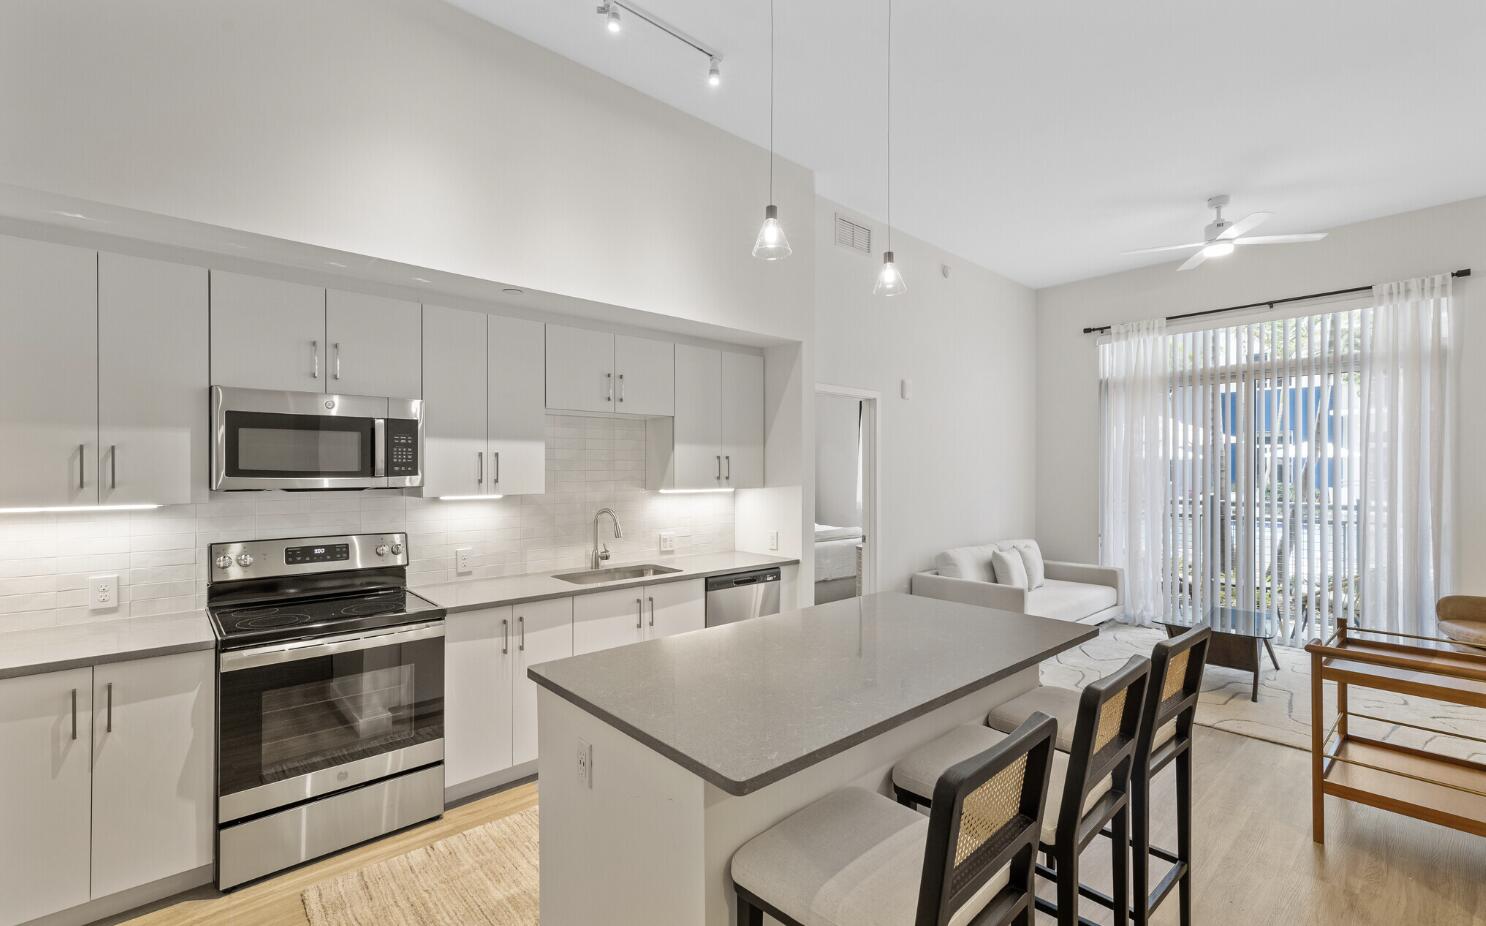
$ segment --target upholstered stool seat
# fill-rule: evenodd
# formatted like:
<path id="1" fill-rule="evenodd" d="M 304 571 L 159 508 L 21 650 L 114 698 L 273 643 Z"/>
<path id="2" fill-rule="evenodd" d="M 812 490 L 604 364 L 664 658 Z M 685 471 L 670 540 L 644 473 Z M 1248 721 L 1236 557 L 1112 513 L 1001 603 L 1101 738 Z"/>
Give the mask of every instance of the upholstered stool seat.
<path id="1" fill-rule="evenodd" d="M 823 797 L 746 843 L 732 858 L 732 878 L 738 886 L 767 899 L 775 907 L 804 926 L 903 926 L 915 923 L 930 818 L 878 794 L 861 788 L 846 788 Z M 970 922 L 988 899 L 1008 883 L 1008 868 L 1003 868 L 982 888 L 983 900 L 966 904 L 948 921 L 955 926 Z"/>
<path id="2" fill-rule="evenodd" d="M 1057 750 L 1065 753 L 1070 752 L 1080 696 L 1079 690 L 1053 686 L 1038 686 L 992 709 L 986 720 L 988 726 L 998 731 L 1007 732 L 1014 730 L 1036 711 L 1054 718 L 1058 724 Z M 1176 722 L 1174 718 L 1157 732 L 1153 749 L 1158 749 L 1176 734 Z"/>
<path id="3" fill-rule="evenodd" d="M 1476 596 L 1455 595 L 1441 598 L 1436 604 L 1439 633 L 1459 645 L 1462 650 L 1479 653 L 1486 648 L 1486 597 Z"/>

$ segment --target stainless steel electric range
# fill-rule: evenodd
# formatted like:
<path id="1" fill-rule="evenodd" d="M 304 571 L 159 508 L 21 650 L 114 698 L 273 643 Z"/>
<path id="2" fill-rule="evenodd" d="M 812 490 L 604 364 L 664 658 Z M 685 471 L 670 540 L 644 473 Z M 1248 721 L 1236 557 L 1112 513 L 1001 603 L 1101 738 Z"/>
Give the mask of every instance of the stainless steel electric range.
<path id="1" fill-rule="evenodd" d="M 224 890 L 443 813 L 444 610 L 406 589 L 407 539 L 402 533 L 386 533 L 211 544 L 207 610 L 218 637 L 217 808 L 217 887 Z"/>

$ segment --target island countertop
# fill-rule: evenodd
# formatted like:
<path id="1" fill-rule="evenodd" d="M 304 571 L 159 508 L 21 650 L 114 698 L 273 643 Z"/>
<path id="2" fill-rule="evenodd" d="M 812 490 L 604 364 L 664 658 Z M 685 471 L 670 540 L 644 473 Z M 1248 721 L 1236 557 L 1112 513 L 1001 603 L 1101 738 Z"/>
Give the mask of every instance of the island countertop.
<path id="1" fill-rule="evenodd" d="M 533 681 L 730 794 L 748 794 L 944 705 L 993 684 L 1098 635 L 1095 627 L 898 593 L 883 593 L 759 618 L 533 666 L 528 671 Z"/>

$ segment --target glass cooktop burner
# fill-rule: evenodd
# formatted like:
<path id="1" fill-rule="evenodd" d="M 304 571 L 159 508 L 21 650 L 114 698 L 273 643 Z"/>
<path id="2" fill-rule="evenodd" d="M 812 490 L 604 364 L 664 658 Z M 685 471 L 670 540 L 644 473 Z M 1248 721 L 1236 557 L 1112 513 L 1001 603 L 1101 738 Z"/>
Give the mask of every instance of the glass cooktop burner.
<path id="1" fill-rule="evenodd" d="M 295 611 L 287 611 L 277 608 L 269 608 L 229 613 L 228 617 L 233 627 L 248 630 L 263 630 L 295 625 L 309 622 L 311 618 L 309 614 Z"/>

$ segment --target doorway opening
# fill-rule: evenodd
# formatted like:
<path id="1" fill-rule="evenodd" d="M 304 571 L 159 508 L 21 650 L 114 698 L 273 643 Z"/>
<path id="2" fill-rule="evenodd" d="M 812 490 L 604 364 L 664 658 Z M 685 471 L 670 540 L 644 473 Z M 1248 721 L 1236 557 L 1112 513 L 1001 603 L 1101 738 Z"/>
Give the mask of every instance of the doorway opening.
<path id="1" fill-rule="evenodd" d="M 879 505 L 878 468 L 880 394 L 874 391 L 818 383 L 815 398 L 815 464 L 814 603 L 821 604 L 876 592 L 879 571 L 877 517 Z"/>

